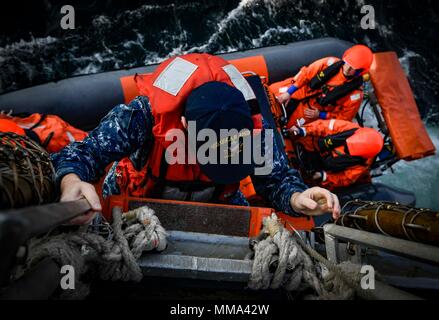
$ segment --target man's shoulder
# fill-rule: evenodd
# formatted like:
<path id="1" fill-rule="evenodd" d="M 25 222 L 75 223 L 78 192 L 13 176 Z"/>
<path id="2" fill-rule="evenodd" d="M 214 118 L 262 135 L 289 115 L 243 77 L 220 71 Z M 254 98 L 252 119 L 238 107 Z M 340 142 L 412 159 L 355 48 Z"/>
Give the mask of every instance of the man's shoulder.
<path id="1" fill-rule="evenodd" d="M 340 58 L 332 56 L 328 56 L 315 61 L 313 64 L 320 67 L 328 67 L 341 60 Z"/>
<path id="2" fill-rule="evenodd" d="M 152 118 L 152 112 L 148 96 L 138 96 L 126 104 L 120 104 L 116 106 L 112 109 L 108 115 L 111 118 L 127 118 L 132 119 L 133 115 L 141 115 L 141 117 Z"/>
<path id="3" fill-rule="evenodd" d="M 151 110 L 150 102 L 148 97 L 139 95 L 129 102 L 127 106 L 132 109 L 142 109 Z"/>

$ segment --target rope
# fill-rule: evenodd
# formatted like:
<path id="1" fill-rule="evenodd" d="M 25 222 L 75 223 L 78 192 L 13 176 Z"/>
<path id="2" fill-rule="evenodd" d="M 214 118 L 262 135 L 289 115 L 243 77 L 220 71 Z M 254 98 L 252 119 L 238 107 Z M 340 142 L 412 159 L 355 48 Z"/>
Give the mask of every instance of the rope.
<path id="1" fill-rule="evenodd" d="M 54 236 L 48 236 L 31 241 L 29 248 L 30 255 L 27 260 L 24 269 L 28 270 L 45 258 L 50 257 L 61 266 L 70 265 L 74 267 L 75 273 L 75 290 L 64 290 L 60 297 L 62 299 L 84 299 L 89 293 L 89 284 L 83 281 L 86 275 L 96 272 L 102 280 L 141 281 L 143 274 L 136 260 L 145 252 L 153 250 L 162 251 L 167 247 L 167 233 L 161 225 L 153 210 L 145 206 L 123 214 L 120 209 L 113 209 L 112 238 L 107 239 L 98 234 L 90 232 L 78 232 L 64 233 Z"/>
<path id="2" fill-rule="evenodd" d="M 19 208 L 32 205 L 37 205 L 54 201 L 57 195 L 55 191 L 55 171 L 50 160 L 50 156 L 44 149 L 29 138 L 25 136 L 21 136 L 11 132 L 0 132 L 0 208 Z"/>
<path id="3" fill-rule="evenodd" d="M 264 226 L 263 232 L 267 232 L 270 236 L 254 244 L 255 256 L 248 286 L 252 289 L 258 290 L 283 288 L 288 291 L 303 291 L 310 288 L 314 291 L 315 295 L 307 295 L 305 299 L 317 299 L 332 300 L 336 299 L 345 300 L 353 298 L 361 280 L 360 266 L 349 263 L 344 263 L 336 266 L 308 246 L 299 238 L 295 237 L 279 223 L 278 217 L 274 214 L 270 217 L 265 218 L 263 222 Z"/>

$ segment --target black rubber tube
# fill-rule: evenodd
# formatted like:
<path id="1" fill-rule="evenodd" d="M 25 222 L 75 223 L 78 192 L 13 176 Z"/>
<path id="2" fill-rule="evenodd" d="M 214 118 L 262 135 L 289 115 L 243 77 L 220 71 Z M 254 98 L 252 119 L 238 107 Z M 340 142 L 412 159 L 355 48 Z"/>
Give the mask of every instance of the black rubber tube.
<path id="1" fill-rule="evenodd" d="M 120 77 L 132 75 L 136 73 L 145 73 L 152 72 L 158 65 L 152 65 L 144 67 L 74 77 L 8 93 L 0 96 L 0 110 L 11 110 L 15 113 L 27 112 L 31 113 L 56 114 L 73 125 L 84 130 L 89 130 L 95 127 L 104 116 L 115 106 L 124 102 L 123 92 L 120 81 Z M 307 65 L 316 60 L 328 56 L 341 56 L 346 49 L 353 44 L 334 38 L 324 38 L 270 47 L 249 50 L 221 55 L 225 59 L 230 60 L 259 55 L 263 55 L 266 61 L 269 74 L 270 83 L 282 80 L 295 74 L 302 66 Z"/>

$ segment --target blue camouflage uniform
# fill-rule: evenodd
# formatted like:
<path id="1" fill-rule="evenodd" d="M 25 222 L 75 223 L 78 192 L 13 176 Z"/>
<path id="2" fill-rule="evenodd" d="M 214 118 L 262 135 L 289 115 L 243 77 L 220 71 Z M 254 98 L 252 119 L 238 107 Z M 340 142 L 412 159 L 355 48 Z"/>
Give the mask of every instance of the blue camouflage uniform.
<path id="1" fill-rule="evenodd" d="M 66 174 L 73 173 L 79 176 L 82 181 L 91 182 L 100 178 L 105 172 L 106 166 L 115 161 L 108 173 L 103 184 L 103 197 L 120 193 L 116 180 L 115 169 L 118 161 L 128 156 L 136 169 L 141 170 L 148 160 L 148 152 L 152 149 L 153 139 L 152 129 L 154 121 L 148 97 L 138 96 L 127 105 L 121 104 L 112 109 L 94 130 L 81 142 L 73 142 L 58 153 L 52 154 L 52 158 L 58 181 Z M 273 161 L 271 174 L 262 176 L 253 175 L 252 179 L 256 192 L 264 197 L 275 209 L 291 215 L 297 215 L 290 206 L 290 199 L 293 193 L 303 191 L 308 188 L 303 182 L 296 170 L 289 168 L 285 155 L 279 151 L 278 146 L 274 142 L 273 147 Z M 239 190 L 229 198 L 230 204 L 249 206 L 248 202 Z M 263 125 L 268 128 L 264 120 Z"/>

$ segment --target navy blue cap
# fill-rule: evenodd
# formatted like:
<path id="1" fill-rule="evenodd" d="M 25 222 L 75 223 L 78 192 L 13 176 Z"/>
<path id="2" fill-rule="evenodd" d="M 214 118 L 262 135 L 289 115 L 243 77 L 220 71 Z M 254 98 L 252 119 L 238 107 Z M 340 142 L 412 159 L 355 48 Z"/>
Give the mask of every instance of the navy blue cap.
<path id="1" fill-rule="evenodd" d="M 187 121 L 195 121 L 197 134 L 203 129 L 211 129 L 216 133 L 217 141 L 205 141 L 197 142 L 197 152 L 202 145 L 203 151 L 207 156 L 211 150 L 216 149 L 217 156 L 216 163 L 208 163 L 206 164 L 198 163 L 202 172 L 214 182 L 221 184 L 227 184 L 236 183 L 249 175 L 254 173 L 254 168 L 253 157 L 244 163 L 243 149 L 242 142 L 246 139 L 252 139 L 253 121 L 252 121 L 250 108 L 241 91 L 225 83 L 219 82 L 208 82 L 197 88 L 191 93 L 186 102 L 185 116 Z M 233 135 L 221 136 L 221 129 L 231 130 L 235 128 L 239 135 Z M 231 155 L 238 163 L 231 163 Z M 221 163 L 221 161 L 228 162 L 227 164 Z M 241 131 L 244 129 L 249 129 L 246 131 Z M 230 141 L 235 141 L 234 145 Z"/>

